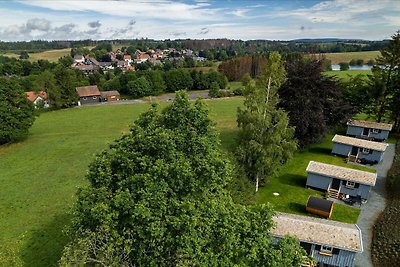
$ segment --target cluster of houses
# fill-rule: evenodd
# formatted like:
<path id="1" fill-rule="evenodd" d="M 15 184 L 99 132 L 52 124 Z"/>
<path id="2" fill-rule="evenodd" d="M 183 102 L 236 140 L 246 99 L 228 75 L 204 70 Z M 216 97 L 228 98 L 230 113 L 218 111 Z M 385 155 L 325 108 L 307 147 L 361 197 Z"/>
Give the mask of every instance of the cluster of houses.
<path id="1" fill-rule="evenodd" d="M 331 216 L 334 202 L 329 199 L 356 200 L 366 202 L 371 190 L 375 185 L 378 174 L 314 161 L 310 161 L 306 170 L 307 174 L 306 187 L 326 192 L 328 200 L 310 196 L 306 205 L 306 210 L 325 218 L 316 218 L 291 214 L 279 213 L 273 218 L 276 226 L 271 232 L 274 237 L 281 238 L 287 235 L 295 236 L 300 240 L 300 244 L 317 262 L 317 266 L 342 267 L 353 267 L 356 254 L 363 252 L 362 234 L 360 228 L 355 224 L 351 224 L 326 220 Z M 352 162 L 364 164 L 374 164 L 379 163 L 383 160 L 383 156 L 388 145 L 386 141 L 392 128 L 391 124 L 354 120 L 349 120 L 346 136 L 334 135 L 332 153 L 347 158 L 348 163 Z M 311 262 L 305 261 L 303 266 L 316 266 Z"/>
<path id="2" fill-rule="evenodd" d="M 126 54 L 120 50 L 114 51 L 108 53 L 110 60 L 109 62 L 99 62 L 94 58 L 87 55 L 75 55 L 73 59 L 74 60 L 72 67 L 80 70 L 86 74 L 91 74 L 101 69 L 101 70 L 106 71 L 114 69 L 116 67 L 120 68 L 122 71 L 135 70 L 134 64 L 140 64 L 145 62 L 149 62 L 153 65 L 161 65 L 164 60 L 171 60 L 180 59 L 186 57 L 192 57 L 194 61 L 206 61 L 206 59 L 201 57 L 196 56 L 194 52 L 190 49 L 186 49 L 179 51 L 173 48 L 163 50 L 159 49 L 154 50 L 150 49 L 144 52 L 138 49 L 136 51 L 133 55 Z"/>

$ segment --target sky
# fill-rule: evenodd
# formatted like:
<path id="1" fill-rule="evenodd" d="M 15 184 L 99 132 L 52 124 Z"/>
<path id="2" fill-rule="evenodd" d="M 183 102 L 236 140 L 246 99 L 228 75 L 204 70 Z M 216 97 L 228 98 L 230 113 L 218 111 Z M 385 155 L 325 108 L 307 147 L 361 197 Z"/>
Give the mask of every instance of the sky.
<path id="1" fill-rule="evenodd" d="M 55 0 L 9 1 L 0 0 L 0 40 L 5 41 L 40 40 L 121 39 L 147 38 L 154 39 L 198 39 L 221 38 L 249 40 L 253 39 L 288 40 L 303 38 L 339 38 L 377 40 L 387 39 L 400 29 L 400 0 L 334 0 L 330 1 L 302 0 L 266 0 L 262 1 L 240 0 L 126 0 L 105 1 L 101 0 L 92 1 L 80 0 L 59 1 Z"/>

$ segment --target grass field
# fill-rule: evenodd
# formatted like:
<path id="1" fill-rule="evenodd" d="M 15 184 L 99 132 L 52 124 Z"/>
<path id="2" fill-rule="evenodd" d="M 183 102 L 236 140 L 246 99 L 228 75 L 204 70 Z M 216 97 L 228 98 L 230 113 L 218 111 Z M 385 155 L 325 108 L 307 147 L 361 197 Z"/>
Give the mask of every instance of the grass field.
<path id="1" fill-rule="evenodd" d="M 358 59 L 363 59 L 366 64 L 370 59 L 375 60 L 375 58 L 381 53 L 378 51 L 365 51 L 363 52 L 354 52 L 334 53 L 328 53 L 316 54 L 312 55 L 317 57 L 321 56 L 325 56 L 327 59 L 331 60 L 332 64 L 337 64 L 341 62 L 349 62 L 353 59 L 357 60 Z"/>
<path id="2" fill-rule="evenodd" d="M 38 118 L 31 129 L 29 137 L 25 141 L 0 148 L 0 181 L 1 185 L 0 206 L 0 266 L 54 266 L 59 259 L 66 241 L 62 229 L 71 221 L 68 212 L 74 201 L 77 188 L 86 184 L 85 177 L 88 164 L 93 160 L 95 154 L 106 148 L 108 144 L 128 130 L 130 125 L 137 116 L 148 108 L 149 104 L 131 104 L 75 108 L 44 113 Z M 305 169 L 310 159 L 341 165 L 347 165 L 342 158 L 330 156 L 331 143 L 328 141 L 296 154 L 293 160 L 283 168 L 278 177 L 272 178 L 268 184 L 262 188 L 257 196 L 257 203 L 271 202 L 278 210 L 304 214 L 303 208 L 308 194 L 320 195 L 319 192 L 305 189 Z M 236 111 L 238 106 L 242 105 L 243 98 L 237 97 L 228 99 L 208 100 L 212 118 L 217 122 L 216 126 L 219 131 L 223 150 L 228 151 L 233 149 L 237 132 L 236 123 Z M 358 215 L 358 210 L 336 204 L 333 219 L 354 222 Z M 280 192 L 280 197 L 273 196 L 272 192 Z"/>
<path id="3" fill-rule="evenodd" d="M 42 52 L 34 53 L 29 53 L 29 60 L 32 61 L 36 61 L 40 59 L 47 60 L 51 62 L 57 62 L 59 58 L 70 54 L 71 49 L 69 48 L 65 48 L 67 49 L 62 49 L 50 50 Z M 2 55 L 10 57 L 14 57 L 19 58 L 19 55 L 14 53 L 6 53 L 2 54 Z"/>
<path id="4" fill-rule="evenodd" d="M 365 75 L 372 74 L 371 70 L 349 70 L 345 71 L 330 71 L 322 72 L 326 75 L 332 76 L 336 76 L 339 79 L 343 80 L 347 80 L 351 77 L 358 75 Z"/>

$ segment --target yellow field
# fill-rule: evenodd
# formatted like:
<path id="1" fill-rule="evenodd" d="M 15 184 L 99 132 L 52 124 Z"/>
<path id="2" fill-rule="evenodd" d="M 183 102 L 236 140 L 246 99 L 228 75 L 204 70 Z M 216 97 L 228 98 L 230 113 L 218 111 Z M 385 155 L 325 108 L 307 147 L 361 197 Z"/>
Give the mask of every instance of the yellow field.
<path id="1" fill-rule="evenodd" d="M 337 64 L 341 62 L 349 62 L 353 59 L 357 60 L 358 59 L 363 59 L 366 64 L 370 59 L 375 60 L 375 58 L 381 53 L 378 51 L 367 51 L 363 52 L 355 52 L 335 53 L 329 53 L 313 54 L 309 56 L 314 56 L 318 57 L 320 56 L 324 56 L 328 59 L 331 60 L 332 64 Z"/>

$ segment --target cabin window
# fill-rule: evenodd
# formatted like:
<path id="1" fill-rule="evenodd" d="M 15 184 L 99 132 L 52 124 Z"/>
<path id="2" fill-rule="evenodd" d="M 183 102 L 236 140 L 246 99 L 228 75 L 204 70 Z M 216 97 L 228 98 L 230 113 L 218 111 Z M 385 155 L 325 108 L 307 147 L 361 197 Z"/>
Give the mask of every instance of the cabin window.
<path id="1" fill-rule="evenodd" d="M 380 130 L 378 129 L 372 129 L 372 132 L 375 133 L 380 133 Z"/>
<path id="2" fill-rule="evenodd" d="M 346 181 L 346 185 L 345 186 L 349 188 L 354 188 L 355 186 L 355 182 L 351 181 Z"/>
<path id="3" fill-rule="evenodd" d="M 366 148 L 363 148 L 362 152 L 365 154 L 369 154 L 370 153 L 370 149 Z"/>
<path id="4" fill-rule="evenodd" d="M 87 97 L 83 97 L 83 100 L 87 100 Z"/>
<path id="5" fill-rule="evenodd" d="M 97 99 L 97 97 L 95 96 L 93 96 L 93 99 Z"/>
<path id="6" fill-rule="evenodd" d="M 333 249 L 333 247 L 322 245 L 320 250 L 320 254 L 321 253 L 325 255 L 332 255 Z"/>

